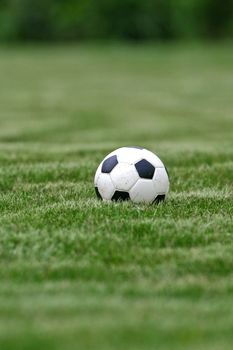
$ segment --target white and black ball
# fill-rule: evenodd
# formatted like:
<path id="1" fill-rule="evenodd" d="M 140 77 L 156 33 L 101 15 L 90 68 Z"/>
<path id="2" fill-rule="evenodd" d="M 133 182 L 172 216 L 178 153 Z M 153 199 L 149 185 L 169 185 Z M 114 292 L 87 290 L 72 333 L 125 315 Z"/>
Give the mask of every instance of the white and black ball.
<path id="1" fill-rule="evenodd" d="M 130 200 L 136 203 L 157 203 L 164 200 L 169 190 L 169 179 L 167 171 L 161 160 L 153 153 L 143 148 L 137 147 L 122 147 L 112 152 L 106 156 L 99 166 L 96 172 L 94 182 L 96 193 L 99 198 L 107 201 Z"/>

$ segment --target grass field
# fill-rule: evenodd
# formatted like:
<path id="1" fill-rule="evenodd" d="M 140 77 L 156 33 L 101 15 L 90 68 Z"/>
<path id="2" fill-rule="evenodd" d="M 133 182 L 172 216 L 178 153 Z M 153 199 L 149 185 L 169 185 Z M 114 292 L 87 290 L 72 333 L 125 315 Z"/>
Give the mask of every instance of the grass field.
<path id="1" fill-rule="evenodd" d="M 5 350 L 85 349 L 118 350 L 190 349 L 201 350 L 232 349 L 233 335 L 233 188 L 233 47 L 229 44 L 210 45 L 130 46 L 117 45 L 105 46 L 0 48 L 0 313 L 0 349 Z M 103 203 L 96 200 L 93 185 L 93 178 L 97 165 L 108 152 L 123 145 L 142 145 L 157 153 L 165 163 L 170 173 L 171 189 L 168 200 L 158 206 L 135 205 L 128 203 Z"/>

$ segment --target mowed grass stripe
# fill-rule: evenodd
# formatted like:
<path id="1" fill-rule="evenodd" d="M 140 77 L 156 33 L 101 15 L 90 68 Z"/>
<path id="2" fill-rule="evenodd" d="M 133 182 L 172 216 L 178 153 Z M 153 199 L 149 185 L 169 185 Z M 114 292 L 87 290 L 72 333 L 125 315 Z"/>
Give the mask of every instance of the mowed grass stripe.
<path id="1" fill-rule="evenodd" d="M 100 202 L 96 199 L 92 199 L 87 201 L 76 201 L 72 198 L 65 199 L 62 193 L 60 197 L 51 197 L 51 202 L 49 205 L 49 197 L 45 204 L 44 196 L 38 195 L 36 204 L 33 200 L 35 197 L 29 197 L 25 207 L 24 202 L 21 202 L 21 207 L 19 212 L 17 212 L 19 208 L 16 205 L 16 216 L 22 215 L 23 220 L 24 219 L 28 218 L 30 222 L 30 216 L 34 216 L 43 222 L 43 214 L 48 216 L 48 225 L 51 218 L 63 213 L 62 218 L 68 223 L 71 215 L 77 218 L 86 217 L 93 218 L 93 220 L 107 219 L 118 222 L 122 219 L 127 219 L 127 215 L 130 214 L 132 219 L 136 218 L 142 220 L 147 218 L 151 219 L 162 218 L 166 216 L 179 219 L 181 218 L 190 218 L 190 214 L 193 212 L 194 216 L 207 217 L 211 215 L 219 214 L 224 215 L 227 219 L 227 215 L 231 216 L 232 210 L 232 199 L 222 197 L 217 199 L 199 197 L 188 197 L 185 204 L 182 198 L 168 199 L 166 203 L 162 203 L 157 206 L 150 207 L 146 205 L 135 206 L 130 203 L 125 205 L 112 203 L 104 203 Z M 93 189 L 90 189 L 90 194 L 94 195 Z M 1 218 L 7 217 L 7 214 Z M 12 212 L 8 215 L 11 216 Z M 180 212 L 179 218 L 177 217 Z"/>
<path id="2" fill-rule="evenodd" d="M 35 248 L 33 257 L 24 255 L 26 259 L 30 258 L 30 266 L 24 262 L 19 263 L 14 261 L 8 262 L 7 267 L 1 263 L 1 267 L 0 276 L 3 281 L 9 281 L 13 279 L 18 283 L 53 281 L 95 281 L 109 283 L 121 283 L 126 280 L 134 286 L 134 282 L 140 279 L 145 279 L 155 283 L 159 279 L 169 291 L 171 281 L 173 280 L 195 276 L 201 279 L 207 275 L 221 278 L 231 278 L 233 265 L 232 260 L 232 254 L 233 250 L 232 246 L 221 246 L 218 244 L 213 244 L 208 247 L 193 247 L 188 250 L 184 248 L 164 248 L 157 252 L 153 249 L 136 246 L 132 249 L 128 249 L 127 243 L 123 248 L 122 244 L 108 241 L 109 245 L 108 252 L 104 245 L 100 245 L 96 254 L 96 243 L 92 247 L 78 246 L 76 254 L 71 254 L 69 259 L 65 261 L 57 262 L 50 261 L 48 252 L 44 252 L 45 261 L 41 262 L 35 261 L 38 255 Z M 94 263 L 96 268 L 92 269 Z M 67 249 L 67 254 L 71 250 Z M 40 256 L 44 253 L 39 252 Z M 114 248 L 114 256 L 112 253 Z M 126 251 L 128 254 L 126 258 Z"/>

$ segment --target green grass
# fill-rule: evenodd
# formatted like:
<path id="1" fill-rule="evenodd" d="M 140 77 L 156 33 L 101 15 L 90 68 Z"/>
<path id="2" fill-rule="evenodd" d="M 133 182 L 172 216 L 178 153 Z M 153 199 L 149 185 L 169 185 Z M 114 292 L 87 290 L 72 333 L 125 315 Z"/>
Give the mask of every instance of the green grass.
<path id="1" fill-rule="evenodd" d="M 0 48 L 0 326 L 0 348 L 6 350 L 83 349 L 120 350 L 189 349 L 202 350 L 231 349 L 233 340 L 233 186 L 233 50 L 231 44 L 207 45 L 177 46 L 105 46 Z M 103 203 L 96 200 L 93 187 L 93 177 L 98 164 L 107 153 L 120 146 L 133 144 L 142 145 L 157 153 L 169 168 L 172 189 L 167 201 L 157 206 L 134 205 L 130 203 Z"/>

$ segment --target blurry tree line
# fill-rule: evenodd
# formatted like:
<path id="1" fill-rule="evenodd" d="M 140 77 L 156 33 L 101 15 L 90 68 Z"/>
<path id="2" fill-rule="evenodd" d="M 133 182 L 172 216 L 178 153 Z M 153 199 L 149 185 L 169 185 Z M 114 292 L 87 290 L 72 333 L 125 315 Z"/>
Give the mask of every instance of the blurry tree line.
<path id="1" fill-rule="evenodd" d="M 227 0 L 0 0 L 0 40 L 16 40 L 20 41 L 27 40 L 54 40 L 101 39 L 152 40 L 202 38 L 228 38 L 233 36 L 233 0 Z"/>

